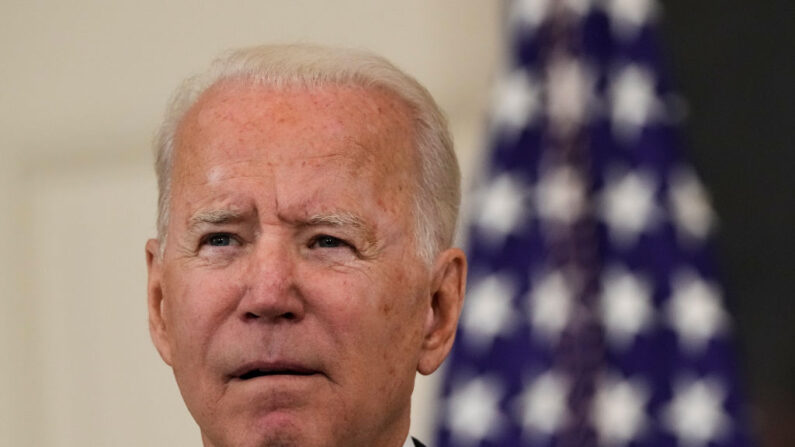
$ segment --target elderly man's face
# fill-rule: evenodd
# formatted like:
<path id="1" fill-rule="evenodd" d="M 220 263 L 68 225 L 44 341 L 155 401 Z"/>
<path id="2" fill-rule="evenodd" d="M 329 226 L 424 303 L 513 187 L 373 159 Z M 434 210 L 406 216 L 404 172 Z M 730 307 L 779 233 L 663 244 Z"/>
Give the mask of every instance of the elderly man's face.
<path id="1" fill-rule="evenodd" d="M 157 258 L 158 243 L 148 242 L 150 327 L 156 346 L 173 371 L 188 407 L 201 428 L 206 446 L 246 446 L 283 445 L 309 446 L 400 445 L 405 434 L 415 371 L 432 372 L 448 352 L 460 308 L 465 269 L 463 255 L 456 249 L 446 251 L 429 267 L 416 255 L 412 194 L 417 193 L 413 176 L 418 162 L 412 148 L 411 122 L 405 105 L 389 93 L 356 87 L 331 86 L 310 90 L 295 87 L 279 89 L 230 80 L 210 88 L 181 123 L 173 172 L 167 244 L 163 258 Z"/>

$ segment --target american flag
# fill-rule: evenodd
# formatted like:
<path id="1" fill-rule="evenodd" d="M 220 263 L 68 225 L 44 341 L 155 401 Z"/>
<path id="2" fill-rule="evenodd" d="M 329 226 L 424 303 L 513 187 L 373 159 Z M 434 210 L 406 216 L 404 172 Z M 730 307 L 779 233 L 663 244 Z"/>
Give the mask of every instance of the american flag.
<path id="1" fill-rule="evenodd" d="M 508 4 L 511 65 L 496 87 L 489 152 L 472 202 L 469 229 L 470 282 L 455 349 L 446 365 L 437 446 L 670 446 L 697 447 L 750 445 L 730 337 L 731 324 L 709 252 L 715 220 L 707 195 L 694 171 L 684 162 L 675 126 L 683 111 L 665 76 L 655 23 L 660 7 L 652 0 L 518 0 Z"/>

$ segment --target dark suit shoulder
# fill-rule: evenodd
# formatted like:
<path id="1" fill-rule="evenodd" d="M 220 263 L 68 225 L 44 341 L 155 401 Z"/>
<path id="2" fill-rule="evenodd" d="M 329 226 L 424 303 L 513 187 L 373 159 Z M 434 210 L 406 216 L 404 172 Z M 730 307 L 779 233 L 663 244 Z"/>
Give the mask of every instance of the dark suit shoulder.
<path id="1" fill-rule="evenodd" d="M 412 437 L 412 439 L 414 443 L 415 447 L 426 447 L 426 446 L 415 438 Z"/>

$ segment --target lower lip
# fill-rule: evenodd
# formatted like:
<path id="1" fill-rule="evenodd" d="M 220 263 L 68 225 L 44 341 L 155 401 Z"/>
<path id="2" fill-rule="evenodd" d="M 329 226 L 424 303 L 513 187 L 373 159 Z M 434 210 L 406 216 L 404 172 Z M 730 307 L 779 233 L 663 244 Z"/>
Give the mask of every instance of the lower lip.
<path id="1" fill-rule="evenodd" d="M 294 381 L 310 379 L 321 377 L 321 373 L 314 373 L 312 374 L 277 374 L 263 375 L 250 378 L 246 379 L 236 378 L 232 380 L 240 383 L 256 382 L 265 381 Z"/>
<path id="2" fill-rule="evenodd" d="M 255 401 L 254 408 L 258 411 L 272 412 L 281 409 L 294 409 L 309 404 L 323 388 L 323 374 L 316 373 L 311 375 L 297 375 L 283 374 L 259 376 L 245 380 L 235 379 L 229 382 L 231 393 L 249 404 Z"/>

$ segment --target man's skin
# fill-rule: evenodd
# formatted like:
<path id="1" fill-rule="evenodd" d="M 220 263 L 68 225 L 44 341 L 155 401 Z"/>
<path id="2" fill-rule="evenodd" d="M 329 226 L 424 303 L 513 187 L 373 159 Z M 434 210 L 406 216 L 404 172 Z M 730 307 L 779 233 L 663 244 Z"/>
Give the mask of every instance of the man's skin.
<path id="1" fill-rule="evenodd" d="M 440 252 L 430 264 L 418 256 L 415 229 L 414 202 L 419 161 L 413 142 L 413 124 L 407 105 L 394 94 L 379 89 L 337 85 L 315 88 L 262 86 L 241 80 L 226 80 L 208 89 L 183 119 L 177 133 L 168 227 L 162 259 L 158 240 L 147 241 L 150 330 L 157 349 L 173 370 L 183 397 L 201 429 L 205 446 L 401 446 L 409 430 L 410 400 L 416 371 L 427 375 L 437 369 L 451 348 L 464 294 L 466 263 L 463 252 L 453 247 Z"/>

